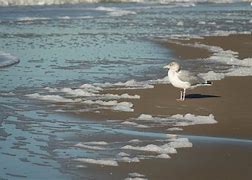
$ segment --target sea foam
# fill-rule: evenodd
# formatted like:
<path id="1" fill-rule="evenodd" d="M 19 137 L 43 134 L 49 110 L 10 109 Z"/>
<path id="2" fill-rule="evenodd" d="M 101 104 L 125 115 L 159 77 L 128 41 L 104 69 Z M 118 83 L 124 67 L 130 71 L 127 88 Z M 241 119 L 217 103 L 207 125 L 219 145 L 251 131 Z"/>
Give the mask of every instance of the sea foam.
<path id="1" fill-rule="evenodd" d="M 117 161 L 130 163 L 135 162 L 140 162 L 139 158 L 135 157 L 132 158 L 128 157 L 122 157 L 117 159 L 119 160 Z"/>
<path id="2" fill-rule="evenodd" d="M 74 159 L 77 161 L 90 164 L 94 164 L 108 166 L 118 166 L 118 165 L 117 161 L 110 159 L 101 159 L 99 160 L 87 158 L 76 158 L 78 159 Z"/>
<path id="3" fill-rule="evenodd" d="M 83 143 L 79 143 L 75 145 L 75 147 L 84 148 L 84 149 L 97 150 L 106 150 L 106 148 L 98 146 L 91 145 L 87 145 Z"/>
<path id="4" fill-rule="evenodd" d="M 135 173 L 130 173 L 128 174 L 129 178 L 128 176 L 125 180 L 147 180 L 147 178 L 145 178 L 145 175 L 139 173 L 133 172 Z"/>
<path id="5" fill-rule="evenodd" d="M 174 148 L 183 148 L 192 147 L 193 146 L 191 142 L 189 142 L 188 138 L 177 138 L 179 139 L 174 139 L 173 141 L 169 143 L 170 146 Z"/>
<path id="6" fill-rule="evenodd" d="M 42 95 L 38 93 L 33 93 L 35 94 L 27 94 L 26 96 L 34 99 L 38 99 L 51 102 L 61 102 L 70 103 L 79 102 L 82 100 L 80 99 L 75 99 L 75 100 L 73 99 L 65 98 L 59 95 Z"/>
<path id="7" fill-rule="evenodd" d="M 124 149 L 140 151 L 153 152 L 161 154 L 172 154 L 177 153 L 176 149 L 172 147 L 168 144 L 165 144 L 160 146 L 152 144 L 148 144 L 150 145 L 142 146 L 138 146 L 126 145 L 121 148 Z"/>
<path id="8" fill-rule="evenodd" d="M 213 115 L 211 114 L 207 116 L 194 115 L 189 113 L 184 115 L 178 114 L 174 115 L 165 117 L 157 117 L 159 116 L 154 117 L 150 115 L 146 114 L 142 114 L 137 118 L 134 120 L 139 121 L 148 121 L 153 122 L 157 124 L 165 124 L 175 126 L 186 126 L 200 124 L 213 124 L 218 122 L 215 120 Z"/>
<path id="9" fill-rule="evenodd" d="M 106 88 L 112 88 L 124 85 L 130 85 L 131 87 L 136 85 L 136 83 L 138 87 L 138 83 L 135 81 L 130 81 L 123 83 L 120 82 L 115 84 L 108 83 L 100 84 L 84 84 L 76 88 L 65 87 L 61 88 L 57 88 L 47 87 L 43 89 L 48 92 L 45 92 L 42 94 L 37 93 L 29 94 L 25 95 L 30 98 L 42 100 L 50 102 L 55 102 L 74 103 L 84 104 L 90 106 L 94 106 L 98 109 L 110 109 L 115 111 L 132 112 L 134 111 L 132 102 L 124 101 L 118 101 L 121 99 L 140 99 L 140 95 L 131 95 L 127 93 L 119 94 L 103 93 Z"/>
<path id="10" fill-rule="evenodd" d="M 110 82 L 102 83 L 94 83 L 95 86 L 98 86 L 104 88 L 111 88 L 119 90 L 120 89 L 146 89 L 153 88 L 155 87 L 151 84 L 149 83 L 152 81 L 137 81 L 133 79 L 132 79 L 130 80 L 129 80 L 125 82 L 109 83 Z"/>
<path id="11" fill-rule="evenodd" d="M 179 114 L 171 116 L 171 118 L 174 118 L 176 120 L 175 125 L 176 126 L 187 126 L 191 125 L 206 124 L 214 124 L 218 122 L 214 119 L 214 115 L 212 114 L 211 114 L 208 116 L 199 116 L 188 113 L 188 114 L 183 115 Z"/>
<path id="12" fill-rule="evenodd" d="M 136 12 L 127 10 L 125 10 L 113 7 L 107 7 L 99 6 L 101 7 L 97 7 L 96 10 L 108 12 L 109 15 L 114 16 L 121 16 L 133 14 L 136 14 Z"/>

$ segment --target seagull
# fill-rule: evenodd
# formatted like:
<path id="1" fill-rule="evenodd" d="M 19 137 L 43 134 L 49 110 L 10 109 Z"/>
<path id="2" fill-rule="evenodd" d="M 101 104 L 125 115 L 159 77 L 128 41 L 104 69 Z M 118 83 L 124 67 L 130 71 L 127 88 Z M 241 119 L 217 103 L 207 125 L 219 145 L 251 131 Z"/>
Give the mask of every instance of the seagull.
<path id="1" fill-rule="evenodd" d="M 181 70 L 181 66 L 176 62 L 172 62 L 162 68 L 170 69 L 168 70 L 168 74 L 169 80 L 173 86 L 184 90 L 182 91 L 184 92 L 180 91 L 180 98 L 176 100 L 183 101 L 185 100 L 186 89 L 192 89 L 199 86 L 209 85 L 213 84 L 210 82 L 205 80 L 197 75 L 193 74 L 193 73 L 186 70 Z"/>

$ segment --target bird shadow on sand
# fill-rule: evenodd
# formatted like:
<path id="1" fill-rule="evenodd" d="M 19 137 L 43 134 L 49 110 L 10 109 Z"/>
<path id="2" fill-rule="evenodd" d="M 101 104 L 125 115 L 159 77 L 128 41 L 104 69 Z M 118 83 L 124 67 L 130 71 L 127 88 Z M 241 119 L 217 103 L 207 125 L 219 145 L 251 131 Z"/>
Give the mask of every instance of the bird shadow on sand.
<path id="1" fill-rule="evenodd" d="M 187 94 L 185 98 L 191 99 L 195 99 L 208 98 L 218 98 L 222 96 L 211 95 L 199 94 L 188 94 L 188 96 Z"/>

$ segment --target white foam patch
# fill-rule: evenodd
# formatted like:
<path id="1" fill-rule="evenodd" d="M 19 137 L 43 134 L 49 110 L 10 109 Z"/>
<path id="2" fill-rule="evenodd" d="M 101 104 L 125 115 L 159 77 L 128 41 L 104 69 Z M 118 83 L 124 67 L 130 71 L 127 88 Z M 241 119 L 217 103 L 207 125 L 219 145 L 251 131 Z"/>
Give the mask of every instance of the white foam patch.
<path id="1" fill-rule="evenodd" d="M 4 93 L 0 93 L 0 96 L 15 96 L 15 93 L 11 92 L 2 92 Z"/>
<path id="2" fill-rule="evenodd" d="M 175 127 L 173 127 L 171 128 L 166 129 L 169 131 L 182 131 L 183 129 L 184 128 Z"/>
<path id="3" fill-rule="evenodd" d="M 203 25 L 207 24 L 206 23 L 205 21 L 199 21 L 198 24 Z"/>
<path id="4" fill-rule="evenodd" d="M 43 88 L 53 94 L 51 95 L 41 95 L 37 93 L 36 93 L 32 95 L 26 95 L 29 97 L 45 100 L 51 101 L 64 102 L 80 102 L 83 104 L 94 106 L 95 105 L 97 109 L 109 109 L 116 111 L 130 112 L 134 112 L 133 105 L 131 102 L 121 101 L 123 102 L 119 102 L 116 100 L 121 99 L 140 99 L 140 95 L 130 95 L 126 93 L 120 95 L 118 94 L 100 94 L 103 89 L 103 88 L 98 86 L 98 85 L 87 84 L 83 84 L 78 88 L 72 89 L 74 88 L 53 88 L 49 87 Z M 68 98 L 63 97 L 63 96 L 70 97 L 78 98 L 79 99 L 72 100 Z M 61 94 L 64 93 L 63 95 Z"/>
<path id="5" fill-rule="evenodd" d="M 182 115 L 180 114 L 176 114 L 178 115 L 174 115 L 170 117 L 173 118 L 177 121 L 175 125 L 176 126 L 187 126 L 191 125 L 208 124 L 214 124 L 218 122 L 215 120 L 213 115 L 211 114 L 208 116 L 198 116 L 191 114 Z"/>
<path id="6" fill-rule="evenodd" d="M 133 172 L 135 173 L 129 173 L 129 176 L 134 178 L 138 177 L 136 178 L 142 178 L 146 176 L 144 175 L 139 173 Z"/>
<path id="7" fill-rule="evenodd" d="M 118 152 L 118 156 L 123 157 L 129 157 L 130 155 L 129 154 L 124 152 L 120 152 L 119 154 Z"/>
<path id="8" fill-rule="evenodd" d="M 78 165 L 75 167 L 80 168 L 87 168 L 87 166 L 83 165 Z"/>
<path id="9" fill-rule="evenodd" d="M 132 158 L 128 157 L 124 156 L 126 157 L 122 157 L 118 159 L 119 160 L 117 161 L 130 163 L 135 162 L 140 162 L 139 158 L 135 157 Z"/>
<path id="10" fill-rule="evenodd" d="M 46 88 L 44 88 L 50 92 L 54 93 L 58 92 L 62 92 L 69 95 L 77 97 L 79 96 L 80 97 L 85 97 L 96 96 L 96 94 L 94 94 L 92 89 L 88 90 L 90 89 L 78 89 L 66 88 L 62 88 L 60 89 L 47 87 Z"/>
<path id="11" fill-rule="evenodd" d="M 96 92 L 96 93 L 101 91 L 104 90 L 100 87 L 95 86 L 91 84 L 84 84 L 79 87 L 82 89 L 84 89 L 90 92 Z"/>
<path id="12" fill-rule="evenodd" d="M 25 95 L 30 98 L 42 100 L 52 102 L 59 102 L 70 103 L 81 102 L 81 99 L 75 99 L 75 100 L 62 97 L 63 96 L 55 95 L 42 95 L 38 93 L 33 93 L 35 94 L 31 94 Z"/>
<path id="13" fill-rule="evenodd" d="M 108 166 L 118 166 L 118 165 L 117 161 L 108 159 L 103 159 L 99 160 L 87 158 L 78 158 L 74 160 L 84 163 L 93 164 Z"/>
<path id="14" fill-rule="evenodd" d="M 75 145 L 75 147 L 84 148 L 84 149 L 97 150 L 106 150 L 106 148 L 98 146 L 92 145 L 93 146 L 89 145 L 88 145 L 81 143 L 79 143 Z"/>
<path id="15" fill-rule="evenodd" d="M 238 53 L 230 50 L 223 50 L 222 48 L 215 46 L 210 46 L 202 44 L 195 44 L 191 46 L 205 48 L 215 53 L 211 57 L 207 58 L 207 61 L 212 62 L 223 63 L 229 65 L 230 65 L 230 69 L 227 71 L 219 73 L 212 71 L 210 71 L 206 73 L 200 73 L 199 75 L 203 78 L 207 80 L 220 80 L 228 76 L 252 76 L 252 58 L 246 58 L 242 60 L 238 59 Z M 234 33 L 230 33 L 226 34 L 225 32 L 225 35 L 233 34 Z"/>
<path id="16" fill-rule="evenodd" d="M 86 100 L 81 103 L 92 105 L 96 105 L 107 106 L 115 106 L 119 103 L 117 101 L 113 100 L 114 101 L 109 101 L 95 100 Z"/>
<path id="17" fill-rule="evenodd" d="M 129 178 L 125 178 L 125 180 L 147 180 L 147 178 L 133 177 L 127 177 Z"/>
<path id="18" fill-rule="evenodd" d="M 174 139 L 178 137 L 178 135 L 174 134 L 166 134 L 166 138 L 167 137 L 171 139 Z"/>
<path id="19" fill-rule="evenodd" d="M 115 101 L 110 101 L 94 100 L 84 100 L 86 101 L 82 101 L 82 103 L 92 105 L 98 105 L 106 107 L 106 108 L 104 109 L 109 108 L 116 111 L 131 112 L 132 112 L 135 110 L 131 107 L 133 107 L 133 104 L 130 102 L 118 102 L 114 100 Z"/>
<path id="20" fill-rule="evenodd" d="M 149 88 L 153 88 L 153 86 L 148 84 L 149 83 L 143 82 L 138 82 L 134 80 L 131 80 L 127 81 L 123 83 L 119 82 L 114 84 L 117 86 L 124 86 L 134 88 L 144 88 L 142 89 Z"/>
<path id="21" fill-rule="evenodd" d="M 146 81 L 139 82 L 135 80 L 129 80 L 125 82 L 110 83 L 106 82 L 108 83 L 94 83 L 95 86 L 104 87 L 102 88 L 107 87 L 118 89 L 143 89 L 154 88 L 154 86 L 148 83 L 150 82 Z"/>
<path id="22" fill-rule="evenodd" d="M 139 173 L 133 172 L 135 173 L 129 173 L 128 176 L 130 176 L 124 179 L 126 180 L 147 180 L 147 178 L 145 178 L 145 175 Z"/>
<path id="23" fill-rule="evenodd" d="M 148 120 L 146 121 L 150 120 L 154 120 L 154 117 L 153 119 L 152 115 L 145 114 L 141 114 L 137 119 L 138 120 Z"/>
<path id="24" fill-rule="evenodd" d="M 116 94 L 99 94 L 103 89 L 100 87 L 96 87 L 90 84 L 85 84 L 81 86 L 80 87 L 80 88 L 73 89 L 71 88 L 62 88 L 60 89 L 47 87 L 43 89 L 47 90 L 53 93 L 62 92 L 69 95 L 76 97 L 94 97 L 97 99 L 140 99 L 140 96 L 138 95 L 130 95 L 126 93 L 120 95 Z"/>
<path id="25" fill-rule="evenodd" d="M 160 154 L 156 156 L 156 158 L 165 159 L 170 159 L 171 157 L 167 154 Z"/>
<path id="26" fill-rule="evenodd" d="M 199 75 L 205 79 L 208 80 L 220 80 L 225 78 L 226 74 L 224 73 L 217 73 L 213 71 L 210 71 L 206 73 L 200 73 Z"/>
<path id="27" fill-rule="evenodd" d="M 121 120 L 106 120 L 106 122 L 113 123 L 117 123 L 123 121 Z"/>
<path id="28" fill-rule="evenodd" d="M 191 147 L 194 145 L 186 138 L 180 138 L 173 140 L 173 142 L 170 142 L 169 145 L 174 148 L 184 148 Z"/>
<path id="29" fill-rule="evenodd" d="M 78 96 L 83 97 L 97 96 L 96 95 L 96 94 L 88 92 L 88 91 L 81 89 L 76 89 L 66 88 L 62 88 L 60 91 L 70 95 L 78 97 Z"/>
<path id="30" fill-rule="evenodd" d="M 186 126 L 200 124 L 214 124 L 218 122 L 215 120 L 213 115 L 211 114 L 208 116 L 199 116 L 188 113 L 188 114 L 183 115 L 179 114 L 166 117 L 154 117 L 150 115 L 145 114 L 141 114 L 136 120 L 145 121 L 149 121 L 154 122 L 158 124 L 164 124 L 176 126 Z"/>
<path id="31" fill-rule="evenodd" d="M 179 21 L 178 23 L 177 21 L 177 26 L 184 26 L 184 22 L 183 21 Z"/>
<path id="32" fill-rule="evenodd" d="M 50 20 L 50 18 L 44 17 L 23 17 L 16 19 L 19 21 L 37 21 L 46 20 Z"/>
<path id="33" fill-rule="evenodd" d="M 120 124 L 126 125 L 130 125 L 134 126 L 139 125 L 137 123 L 129 121 L 125 121 Z"/>
<path id="34" fill-rule="evenodd" d="M 72 18 L 69 16 L 60 16 L 58 17 L 57 18 L 57 19 L 66 20 L 70 20 Z"/>
<path id="35" fill-rule="evenodd" d="M 140 128 L 150 128 L 150 126 L 139 124 L 135 127 Z"/>
<path id="36" fill-rule="evenodd" d="M 133 104 L 130 102 L 122 102 L 118 103 L 112 107 L 113 110 L 118 111 L 129 112 L 133 112 L 134 110 L 133 108 L 132 110 Z"/>
<path id="37" fill-rule="evenodd" d="M 101 7 L 97 7 L 96 10 L 108 12 L 109 15 L 114 16 L 121 16 L 128 15 L 132 15 L 136 14 L 136 12 L 127 10 L 125 10 L 113 7 L 107 7 L 99 6 Z"/>
<path id="38" fill-rule="evenodd" d="M 169 144 L 166 144 L 159 146 L 152 144 L 148 144 L 150 145 L 142 146 L 137 146 L 127 145 L 122 147 L 122 149 L 134 150 L 139 151 L 153 152 L 161 154 L 165 153 L 166 154 L 172 154 L 177 153 L 176 149 L 172 147 L 169 146 Z"/>
<path id="39" fill-rule="evenodd" d="M 129 173 L 128 175 L 131 177 L 145 177 L 145 175 L 139 173 L 133 172 L 135 173 Z"/>
<path id="40" fill-rule="evenodd" d="M 216 25 L 216 22 L 208 22 L 209 25 Z"/>
<path id="41" fill-rule="evenodd" d="M 126 93 L 121 95 L 115 94 L 103 94 L 102 96 L 106 97 L 104 98 L 113 99 L 140 99 L 140 96 L 138 95 L 130 95 Z"/>
<path id="42" fill-rule="evenodd" d="M 143 142 L 141 140 L 137 139 L 133 139 L 128 142 L 133 143 L 138 143 Z"/>
<path id="43" fill-rule="evenodd" d="M 85 142 L 85 144 L 94 145 L 102 145 L 103 146 L 108 145 L 108 143 L 104 141 L 93 141 L 91 142 Z"/>

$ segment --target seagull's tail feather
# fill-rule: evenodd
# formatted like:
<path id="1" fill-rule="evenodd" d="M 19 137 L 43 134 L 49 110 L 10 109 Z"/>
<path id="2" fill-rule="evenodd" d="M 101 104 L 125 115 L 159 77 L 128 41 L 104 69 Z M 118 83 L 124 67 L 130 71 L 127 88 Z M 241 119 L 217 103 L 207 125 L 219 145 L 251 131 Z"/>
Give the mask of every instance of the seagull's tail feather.
<path id="1" fill-rule="evenodd" d="M 203 83 L 203 85 L 210 86 L 214 83 L 210 81 L 207 81 Z"/>
<path id="2" fill-rule="evenodd" d="M 206 81 L 206 84 L 212 85 L 213 83 L 214 82 L 208 81 Z"/>

